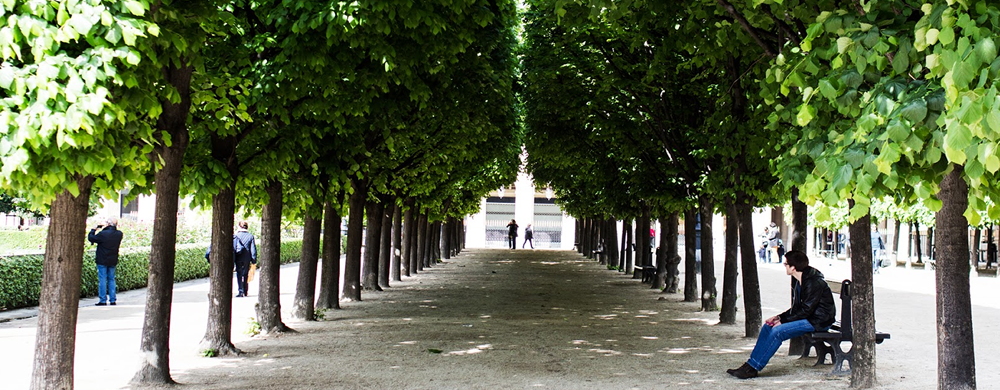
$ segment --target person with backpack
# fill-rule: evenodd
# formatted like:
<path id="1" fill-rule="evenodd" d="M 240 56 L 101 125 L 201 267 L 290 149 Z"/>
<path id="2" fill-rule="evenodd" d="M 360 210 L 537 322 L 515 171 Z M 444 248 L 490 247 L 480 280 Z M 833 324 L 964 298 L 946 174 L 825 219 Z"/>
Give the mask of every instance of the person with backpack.
<path id="1" fill-rule="evenodd" d="M 245 220 L 238 223 L 238 229 L 233 237 L 234 261 L 237 277 L 238 293 L 235 297 L 246 297 L 248 292 L 248 278 L 251 266 L 256 267 L 257 261 L 257 252 L 254 237 L 248 230 L 248 224 Z"/>

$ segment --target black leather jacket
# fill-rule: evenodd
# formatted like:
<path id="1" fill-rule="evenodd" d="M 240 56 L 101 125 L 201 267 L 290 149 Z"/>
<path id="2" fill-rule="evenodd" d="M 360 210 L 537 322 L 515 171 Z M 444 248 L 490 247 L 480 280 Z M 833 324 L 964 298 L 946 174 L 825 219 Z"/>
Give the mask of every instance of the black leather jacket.
<path id="1" fill-rule="evenodd" d="M 778 315 L 781 322 L 786 323 L 799 320 L 806 319 L 818 330 L 828 328 L 834 323 L 836 316 L 836 307 L 832 293 L 822 273 L 814 268 L 810 267 L 803 272 L 801 285 L 794 277 L 792 282 L 793 300 L 792 308 Z"/>

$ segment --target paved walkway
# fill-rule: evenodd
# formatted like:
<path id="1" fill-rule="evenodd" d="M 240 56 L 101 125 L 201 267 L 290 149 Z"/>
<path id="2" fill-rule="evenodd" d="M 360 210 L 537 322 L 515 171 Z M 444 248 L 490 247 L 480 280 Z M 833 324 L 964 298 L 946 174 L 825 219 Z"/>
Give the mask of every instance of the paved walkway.
<path id="1" fill-rule="evenodd" d="M 249 353 L 241 358 L 198 358 L 197 345 L 204 333 L 207 311 L 207 278 L 175 285 L 171 337 L 171 365 L 174 377 L 188 388 L 480 388 L 599 388 L 659 388 L 685 384 L 685 388 L 846 388 L 845 379 L 824 377 L 825 368 L 805 368 L 809 364 L 786 357 L 775 357 L 764 378 L 738 383 L 722 371 L 746 358 L 754 340 L 741 339 L 742 326 L 712 326 L 717 313 L 700 313 L 696 304 L 678 302 L 680 296 L 659 294 L 631 279 L 570 252 L 542 251 L 473 250 L 397 284 L 386 292 L 365 292 L 362 302 L 344 303 L 345 310 L 327 312 L 329 321 L 302 323 L 285 318 L 286 323 L 303 333 L 255 340 L 243 334 L 256 302 L 256 286 L 251 286 L 251 298 L 234 300 L 233 342 Z M 887 268 L 875 276 L 878 328 L 892 333 L 892 338 L 877 348 L 879 379 L 885 389 L 936 389 L 936 351 L 933 271 Z M 94 307 L 95 299 L 80 300 L 75 373 L 77 389 L 124 389 L 135 370 L 146 290 L 119 293 L 117 307 Z M 997 333 L 1000 322 L 1000 279 L 973 276 L 972 283 L 979 388 L 989 388 L 1000 382 Z M 0 376 L 4 389 L 27 389 L 32 363 L 36 321 L 34 308 L 0 313 Z M 787 279 L 780 264 L 759 265 L 765 317 L 784 309 L 788 303 Z M 285 310 L 291 307 L 298 264 L 282 267 L 282 303 Z M 831 279 L 847 278 L 849 269 L 843 260 L 821 260 L 813 263 Z M 477 355 L 508 355 L 502 366 L 485 371 L 474 360 L 430 359 Z M 288 363 L 304 373 L 285 378 L 287 386 L 267 387 L 263 383 L 280 375 Z M 295 360 L 298 355 L 329 354 L 329 363 L 316 368 Z M 674 329 L 692 334 L 701 344 L 685 345 Z M 595 369 L 585 362 L 601 358 L 605 368 Z M 370 335 L 372 324 L 380 324 L 376 338 L 358 336 Z M 505 334 L 519 334 L 517 342 L 502 341 Z M 403 328 L 421 328 L 424 333 L 404 334 Z M 318 347 L 326 339 L 338 341 L 334 347 Z M 634 341 L 625 330 L 640 329 Z M 469 334 L 472 328 L 485 334 L 474 337 Z M 429 327 L 406 327 L 424 321 Z M 398 380 L 386 382 L 386 371 Z M 420 376 L 429 371 L 438 379 Z"/>

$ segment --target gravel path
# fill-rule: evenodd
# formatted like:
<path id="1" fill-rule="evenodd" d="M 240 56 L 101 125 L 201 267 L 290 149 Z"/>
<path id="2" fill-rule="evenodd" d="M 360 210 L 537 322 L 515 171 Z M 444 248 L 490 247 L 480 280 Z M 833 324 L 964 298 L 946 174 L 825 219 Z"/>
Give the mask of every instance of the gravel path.
<path id="1" fill-rule="evenodd" d="M 251 287 L 251 298 L 234 300 L 234 342 L 246 353 L 239 357 L 209 359 L 197 356 L 197 344 L 204 332 L 207 311 L 205 279 L 176 285 L 172 331 L 171 368 L 182 389 L 661 389 L 825 389 L 848 388 L 848 378 L 828 376 L 829 367 L 811 367 L 812 361 L 787 357 L 783 348 L 757 380 L 738 381 L 723 372 L 744 362 L 755 340 L 742 338 L 743 325 L 717 325 L 718 312 L 700 312 L 700 304 L 680 302 L 682 295 L 660 294 L 626 275 L 608 270 L 572 252 L 517 250 L 468 250 L 460 256 L 437 265 L 382 292 L 364 292 L 362 302 L 345 302 L 342 310 L 328 311 L 323 322 L 284 321 L 299 333 L 251 338 L 243 334 L 255 301 L 256 287 Z M 886 269 L 876 279 L 876 300 L 880 330 L 892 331 L 893 339 L 878 347 L 879 377 L 883 389 L 935 389 L 934 298 L 922 287 L 931 271 Z M 93 300 L 81 301 L 76 367 L 76 389 L 126 388 L 135 368 L 145 291 L 119 293 L 119 307 L 93 307 Z M 0 372 L 6 389 L 26 388 L 31 367 L 35 318 L 0 323 Z M 988 297 L 975 301 L 976 329 L 980 389 L 1000 383 L 1000 375 L 989 369 L 999 363 L 993 338 L 1000 311 Z M 777 264 L 762 264 L 760 269 L 765 317 L 784 309 L 788 301 L 787 278 Z M 283 308 L 291 308 L 297 264 L 282 268 Z M 995 290 L 996 278 L 974 278 L 973 293 L 986 294 Z M 835 279 L 846 268 L 841 260 L 816 266 Z"/>

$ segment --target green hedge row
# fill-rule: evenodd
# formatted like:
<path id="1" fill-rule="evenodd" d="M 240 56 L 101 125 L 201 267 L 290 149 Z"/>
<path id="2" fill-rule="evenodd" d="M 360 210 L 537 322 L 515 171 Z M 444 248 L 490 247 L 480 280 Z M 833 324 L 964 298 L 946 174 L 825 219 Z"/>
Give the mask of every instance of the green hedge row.
<path id="1" fill-rule="evenodd" d="M 6 252 L 9 251 L 29 251 L 27 250 L 39 251 L 43 250 L 47 233 L 47 229 L 43 228 L 36 228 L 24 231 L 0 229 L 0 251 Z"/>
<path id="2" fill-rule="evenodd" d="M 40 293 L 43 257 L 39 255 L 0 257 L 0 310 L 4 310 L 37 305 Z M 116 286 L 118 291 L 123 291 L 147 287 L 149 248 L 121 249 L 118 266 L 116 268 Z M 176 282 L 208 277 L 210 265 L 205 261 L 204 254 L 207 246 L 203 244 L 186 244 L 177 246 L 174 280 Z M 98 287 L 96 265 L 94 261 L 94 251 L 88 250 L 84 255 L 82 275 L 81 297 L 96 297 Z M 281 252 L 281 263 L 285 264 L 299 261 L 301 255 L 302 241 L 298 239 L 282 241 Z"/>

